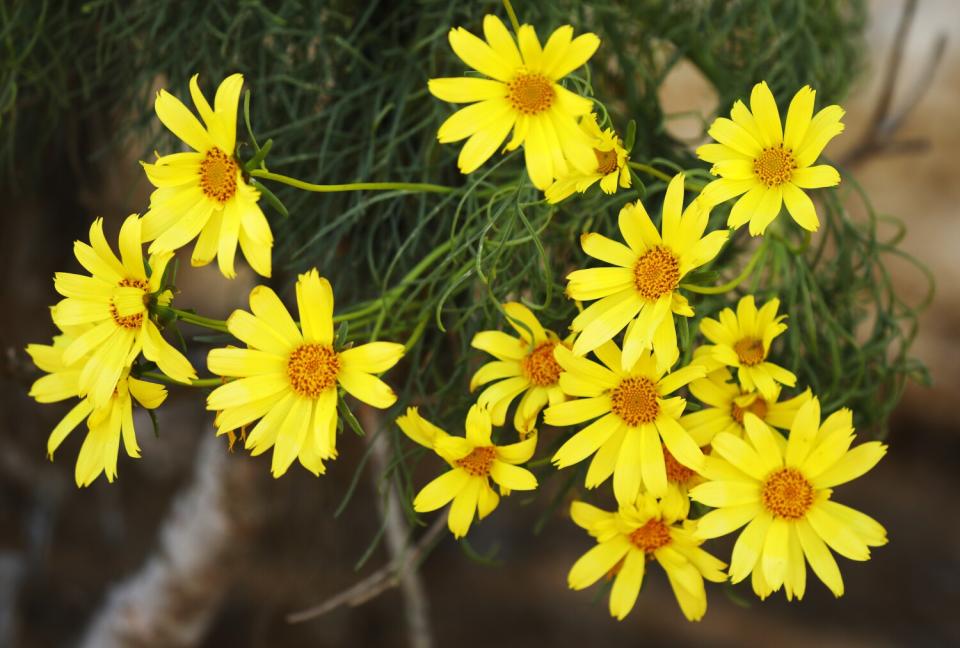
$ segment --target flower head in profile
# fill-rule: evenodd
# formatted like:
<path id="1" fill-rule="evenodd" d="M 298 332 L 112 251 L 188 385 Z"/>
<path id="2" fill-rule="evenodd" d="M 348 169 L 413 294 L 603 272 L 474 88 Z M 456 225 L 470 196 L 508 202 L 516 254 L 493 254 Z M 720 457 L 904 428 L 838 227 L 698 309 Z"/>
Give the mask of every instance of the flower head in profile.
<path id="1" fill-rule="evenodd" d="M 603 365 L 575 355 L 565 347 L 558 347 L 554 355 L 564 371 L 560 378 L 561 388 L 568 394 L 577 398 L 548 408 L 544 413 L 546 424 L 557 426 L 569 426 L 596 419 L 565 442 L 551 459 L 559 469 L 571 466 L 593 455 L 586 477 L 586 486 L 592 489 L 613 475 L 614 494 L 620 504 L 634 502 L 642 488 L 657 497 L 663 497 L 668 489 L 667 467 L 663 447 L 682 465 L 697 471 L 705 458 L 697 443 L 678 422 L 685 406 L 684 398 L 668 395 L 705 374 L 702 366 L 692 365 L 665 375 L 649 350 L 644 352 L 628 370 L 621 369 L 621 352 L 614 343 L 609 341 L 594 350 Z"/>
<path id="2" fill-rule="evenodd" d="M 259 420 L 246 437 L 244 446 L 256 456 L 273 448 L 271 471 L 275 477 L 281 477 L 296 459 L 315 476 L 325 472 L 323 461 L 337 457 L 336 447 L 338 387 L 370 406 L 383 409 L 396 402 L 396 395 L 390 387 L 374 375 L 392 368 L 404 354 L 403 344 L 388 342 L 373 342 L 342 350 L 335 349 L 333 323 L 334 299 L 330 283 L 314 269 L 298 277 L 296 293 L 300 322 L 296 323 L 275 292 L 266 286 L 256 286 L 249 295 L 251 312 L 236 309 L 227 320 L 227 328 L 232 335 L 246 344 L 248 348 L 216 348 L 208 354 L 208 368 L 214 374 L 233 379 L 211 392 L 207 400 L 207 409 L 219 411 L 216 422 L 219 434 L 225 434 Z"/>
<path id="3" fill-rule="evenodd" d="M 128 370 L 124 369 L 110 398 L 101 406 L 95 407 L 90 397 L 82 397 L 55 427 L 48 439 L 47 448 L 51 461 L 55 451 L 68 435 L 86 419 L 88 431 L 80 450 L 75 469 L 75 479 L 78 486 L 88 486 L 102 473 L 111 482 L 116 478 L 119 449 L 121 440 L 127 454 L 135 459 L 141 456 L 136 438 L 133 416 L 133 399 L 146 409 L 156 409 L 166 398 L 166 389 L 161 385 L 133 378 L 128 375 Z M 48 374 L 35 381 L 29 394 L 40 403 L 57 402 L 81 395 L 79 385 L 84 358 L 68 363 L 64 360 L 65 351 L 80 334 L 81 328 L 55 337 L 52 345 L 29 344 L 27 351 L 37 366 Z"/>
<path id="4" fill-rule="evenodd" d="M 631 178 L 628 163 L 629 158 L 622 141 L 611 127 L 602 131 L 598 126 L 596 113 L 590 113 L 580 119 L 580 127 L 590 142 L 596 159 L 595 168 L 589 172 L 582 172 L 573 167 L 547 188 L 545 195 L 549 203 L 558 203 L 576 192 L 583 193 L 599 181 L 601 190 L 607 194 L 614 194 L 618 187 L 627 188 L 631 187 Z"/>
<path id="5" fill-rule="evenodd" d="M 531 472 L 519 466 L 531 458 L 536 446 L 536 436 L 531 436 L 519 442 L 502 446 L 494 445 L 491 438 L 492 426 L 488 411 L 482 405 L 473 405 L 468 412 L 465 423 L 465 437 L 452 436 L 421 417 L 416 407 L 409 408 L 405 415 L 398 417 L 397 424 L 406 435 L 417 443 L 432 450 L 450 465 L 450 469 L 423 487 L 414 499 L 414 509 L 418 512 L 430 512 L 441 508 L 452 501 L 448 515 L 448 527 L 456 538 L 467 535 L 475 514 L 482 520 L 497 507 L 500 497 L 491 487 L 490 480 L 497 484 L 502 495 L 507 495 L 514 490 L 535 490 L 538 482 Z"/>
<path id="6" fill-rule="evenodd" d="M 595 165 L 595 158 L 588 139 L 577 125 L 576 117 L 587 114 L 592 109 L 592 102 L 568 90 L 557 82 L 586 63 L 601 43 L 595 34 L 589 33 L 573 38 L 573 29 L 568 25 L 558 28 L 542 47 L 532 25 L 521 26 L 515 39 L 497 17 L 488 14 L 483 20 L 484 40 L 462 28 L 453 28 L 449 34 L 450 45 L 459 58 L 486 77 L 437 78 L 429 81 L 429 91 L 439 99 L 455 103 L 470 103 L 445 121 L 438 130 L 438 141 L 445 143 L 467 140 L 460 152 L 458 166 L 462 173 L 469 174 L 478 168 L 500 148 L 512 128 L 514 134 L 504 149 L 510 151 L 523 145 L 526 165 L 531 180 L 538 189 L 545 190 L 554 178 L 566 174 L 571 166 L 585 172 L 593 172 Z"/>
<path id="7" fill-rule="evenodd" d="M 152 255 L 149 260 L 150 275 L 145 267 L 141 244 L 141 220 L 132 214 L 123 222 L 119 237 L 120 259 L 112 251 L 104 236 L 102 219 L 95 219 L 89 230 L 90 244 L 75 241 L 74 253 L 79 262 L 91 275 L 57 272 L 54 280 L 55 290 L 65 297 L 52 310 L 53 320 L 61 330 L 84 326 L 84 333 L 73 339 L 63 352 L 64 362 L 72 366 L 85 357 L 78 380 L 79 396 L 89 395 L 94 406 L 101 407 L 111 399 L 122 374 L 129 369 L 140 352 L 171 378 L 180 382 L 189 382 L 197 377 L 191 363 L 163 338 L 147 309 L 151 301 L 165 305 L 172 299 L 169 291 L 160 292 L 165 268 L 172 255 L 168 253 Z"/>
<path id="8" fill-rule="evenodd" d="M 747 413 L 751 413 L 767 424 L 779 429 L 788 430 L 792 424 L 798 408 L 813 396 L 809 389 L 794 397 L 783 401 L 779 400 L 781 389 L 779 385 L 774 386 L 772 398 L 766 399 L 756 390 L 745 390 L 733 380 L 730 371 L 722 367 L 689 384 L 689 391 L 705 406 L 701 410 L 686 414 L 681 419 L 681 423 L 702 445 L 706 445 L 721 432 L 743 437 L 745 433 L 744 418 Z"/>
<path id="9" fill-rule="evenodd" d="M 678 290 L 682 278 L 689 272 L 713 259 L 727 239 L 728 231 L 714 231 L 704 237 L 709 212 L 698 199 L 683 210 L 684 178 L 679 173 L 668 185 L 663 204 L 662 235 L 657 230 L 640 201 L 625 206 L 619 213 L 619 228 L 626 245 L 595 233 L 583 234 L 581 243 L 586 254 L 613 266 L 577 270 L 568 275 L 567 293 L 572 299 L 584 301 L 596 300 L 573 320 L 570 328 L 579 333 L 573 348 L 574 354 L 583 355 L 609 340 L 626 328 L 623 346 L 623 370 L 633 365 L 643 351 L 652 348 L 661 370 L 665 370 L 677 362 L 679 353 L 673 315 L 691 317 L 694 311 Z"/>
<path id="10" fill-rule="evenodd" d="M 190 81 L 191 96 L 203 123 L 199 121 L 181 101 L 161 89 L 154 105 L 161 123 L 193 150 L 158 157 L 155 163 L 141 163 L 148 178 L 156 188 L 150 199 L 150 207 L 143 219 L 143 241 L 152 241 L 150 252 L 172 252 L 197 239 L 190 259 L 193 266 L 208 265 L 216 256 L 221 273 L 228 278 L 236 277 L 234 262 L 238 243 L 252 270 L 265 277 L 271 276 L 271 252 L 273 237 L 268 223 L 258 204 L 260 193 L 245 181 L 235 156 L 238 103 L 243 81 L 242 74 L 233 74 L 225 79 L 218 87 L 212 108 L 200 91 L 195 74 Z"/>
<path id="11" fill-rule="evenodd" d="M 696 152 L 702 160 L 712 163 L 711 173 L 721 177 L 704 187 L 703 199 L 714 205 L 739 196 L 730 212 L 728 224 L 735 229 L 749 222 L 750 235 L 760 235 L 779 214 L 784 204 L 793 219 L 805 230 L 818 230 L 819 220 L 813 203 L 804 190 L 838 185 L 840 177 L 836 169 L 826 164 L 814 164 L 829 141 L 844 130 L 843 109 L 837 105 L 831 105 L 814 114 L 815 91 L 808 86 L 801 87 L 792 100 L 783 126 L 774 97 L 766 83 L 762 82 L 754 86 L 750 99 L 750 109 L 739 99 L 734 105 L 729 118 L 717 118 L 707 132 L 717 142 L 700 146 Z"/>
<path id="12" fill-rule="evenodd" d="M 514 417 L 514 427 L 524 437 L 534 429 L 539 412 L 547 405 L 563 402 L 566 398 L 558 383 L 561 370 L 554 357 L 554 349 L 559 345 L 568 345 L 552 331 L 545 330 L 531 311 L 525 306 L 516 302 L 502 304 L 510 324 L 520 336 L 514 337 L 500 331 L 481 331 L 474 336 L 471 345 L 494 356 L 496 360 L 483 365 L 471 378 L 470 387 L 471 391 L 484 384 L 490 384 L 479 394 L 478 403 L 488 408 L 493 425 L 503 425 L 509 405 L 520 393 L 524 394 L 517 406 Z"/>
<path id="13" fill-rule="evenodd" d="M 756 390 L 767 401 L 774 401 L 778 393 L 777 383 L 793 387 L 797 381 L 793 373 L 767 360 L 773 340 L 788 328 L 782 321 L 787 315 L 777 315 L 779 300 L 775 298 L 768 301 L 758 310 L 752 295 L 747 295 L 738 302 L 736 314 L 730 307 L 721 311 L 717 320 L 705 318 L 701 321 L 700 330 L 713 345 L 704 345 L 714 359 L 726 366 L 737 368 L 737 376 L 741 386 L 747 393 Z"/>
<path id="14" fill-rule="evenodd" d="M 850 559 L 864 561 L 870 558 L 869 548 L 887 543 L 885 529 L 869 516 L 831 500 L 833 487 L 854 480 L 874 467 L 887 450 L 880 442 L 867 442 L 850 449 L 854 437 L 851 412 L 843 408 L 820 423 L 820 403 L 813 397 L 798 410 L 787 440 L 752 414 L 745 415 L 746 438 L 722 432 L 712 442 L 713 451 L 701 472 L 709 481 L 691 490 L 691 499 L 716 509 L 699 518 L 697 536 L 706 539 L 722 536 L 746 525 L 733 547 L 730 570 L 731 582 L 738 583 L 752 573 L 753 591 L 762 598 L 783 587 L 788 599 L 804 597 L 806 581 L 805 561 L 837 598 L 844 593 L 842 577 L 830 549 Z"/>
<path id="15" fill-rule="evenodd" d="M 707 604 L 704 579 L 714 582 L 723 582 L 728 579 L 724 572 L 725 564 L 701 548 L 702 541 L 694 537 L 695 524 L 669 514 L 650 494 L 641 494 L 634 503 L 620 505 L 617 512 L 609 512 L 580 501 L 573 502 L 570 511 L 572 520 L 593 537 L 597 544 L 577 560 L 567 576 L 570 589 L 583 590 L 606 576 L 614 576 L 609 602 L 610 614 L 620 620 L 624 619 L 634 607 L 643 583 L 647 563 L 656 561 L 665 571 L 677 601 L 685 617 L 691 621 L 699 621 L 706 612 Z"/>

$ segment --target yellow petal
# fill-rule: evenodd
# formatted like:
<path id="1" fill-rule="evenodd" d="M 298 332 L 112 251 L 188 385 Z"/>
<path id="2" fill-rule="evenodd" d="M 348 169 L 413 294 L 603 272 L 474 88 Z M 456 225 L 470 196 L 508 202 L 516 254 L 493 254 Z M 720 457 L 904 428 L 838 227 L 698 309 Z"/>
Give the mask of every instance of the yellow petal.
<path id="1" fill-rule="evenodd" d="M 621 621 L 633 608 L 641 588 L 645 567 L 645 554 L 640 551 L 632 550 L 627 552 L 621 569 L 615 578 L 609 601 L 610 614 Z"/>
<path id="2" fill-rule="evenodd" d="M 537 487 L 537 480 L 531 472 L 521 467 L 510 464 L 502 461 L 494 460 L 490 472 L 490 477 L 500 486 L 510 490 L 535 490 Z"/>
<path id="3" fill-rule="evenodd" d="M 448 514 L 448 527 L 456 539 L 467 535 L 475 513 L 478 507 L 479 495 L 485 478 L 470 477 L 466 484 L 454 498 Z"/>
<path id="4" fill-rule="evenodd" d="M 397 397 L 392 388 L 378 378 L 360 371 L 344 368 L 338 373 L 337 381 L 350 395 L 367 404 L 377 408 L 384 409 L 396 402 Z"/>
<path id="5" fill-rule="evenodd" d="M 444 101 L 455 103 L 469 103 L 494 99 L 500 99 L 505 97 L 507 92 L 505 84 L 498 81 L 473 77 L 459 77 L 457 78 L 437 78 L 428 80 L 428 88 L 431 94 Z"/>
<path id="6" fill-rule="evenodd" d="M 592 548 L 575 562 L 568 575 L 568 586 L 575 590 L 581 590 L 593 584 L 608 573 L 625 555 L 632 548 L 629 542 L 624 536 L 618 535 L 610 540 L 599 544 Z"/>
<path id="7" fill-rule="evenodd" d="M 574 435 L 563 444 L 554 455 L 551 460 L 558 468 L 564 468 L 582 461 L 598 450 L 609 438 L 623 426 L 622 421 L 616 416 L 612 414 L 607 414 Z"/>
<path id="8" fill-rule="evenodd" d="M 750 97 L 751 110 L 766 141 L 766 146 L 775 146 L 783 142 L 783 133 L 778 109 L 774 98 L 766 82 L 762 81 L 754 86 Z"/>
<path id="9" fill-rule="evenodd" d="M 393 367 L 403 355 L 404 349 L 403 344 L 388 342 L 373 342 L 354 347 L 338 353 L 343 369 L 354 369 L 367 373 L 381 373 Z"/>
<path id="10" fill-rule="evenodd" d="M 515 70 L 497 54 L 487 43 L 463 28 L 453 28 L 447 36 L 454 53 L 469 66 L 490 77 L 504 82 L 509 81 Z"/>
<path id="11" fill-rule="evenodd" d="M 773 519 L 772 515 L 764 511 L 752 520 L 740 534 L 733 548 L 730 565 L 730 574 L 731 582 L 738 583 L 745 579 L 755 568 L 759 560 L 768 531 Z M 698 490 L 709 484 L 697 487 Z"/>
<path id="12" fill-rule="evenodd" d="M 816 231 L 819 227 L 819 220 L 814 206 L 812 201 L 807 194 L 794 184 L 787 182 L 782 187 L 784 204 L 794 221 L 803 228 L 809 231 Z"/>
<path id="13" fill-rule="evenodd" d="M 424 486 L 416 496 L 413 503 L 414 510 L 421 513 L 434 511 L 446 505 L 461 492 L 470 480 L 470 476 L 463 469 L 452 469 L 442 474 Z"/>
<path id="14" fill-rule="evenodd" d="M 232 154 L 235 148 L 237 115 L 240 95 L 243 83 L 243 75 L 236 73 L 224 79 L 219 86 L 216 92 L 214 104 L 214 109 L 219 124 L 219 128 L 217 145 L 227 153 Z"/>
<path id="15" fill-rule="evenodd" d="M 296 286 L 296 293 L 301 327 L 303 331 L 303 339 L 309 343 L 315 343 L 327 346 L 331 345 L 333 341 L 333 323 L 334 299 L 331 285 L 326 278 L 320 276 L 315 268 L 299 276 Z"/>
<path id="16" fill-rule="evenodd" d="M 204 152 L 212 148 L 215 144 L 207 132 L 192 113 L 174 96 L 162 89 L 158 93 L 155 103 L 155 108 L 158 118 L 171 132 L 198 152 Z M 224 152 L 231 154 L 233 150 Z"/>

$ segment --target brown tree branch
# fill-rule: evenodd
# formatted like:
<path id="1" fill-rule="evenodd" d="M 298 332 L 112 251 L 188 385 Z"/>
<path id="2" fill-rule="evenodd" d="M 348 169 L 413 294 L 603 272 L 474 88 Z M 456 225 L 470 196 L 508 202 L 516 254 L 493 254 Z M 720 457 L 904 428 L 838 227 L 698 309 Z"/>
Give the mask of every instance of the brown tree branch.
<path id="1" fill-rule="evenodd" d="M 223 442 L 206 429 L 197 453 L 193 481 L 178 497 L 160 533 L 159 547 L 140 570 L 113 588 L 90 624 L 80 645 L 84 648 L 141 647 L 176 648 L 196 645 L 200 641 L 223 598 L 240 562 L 239 557 L 259 519 L 256 488 L 251 462 L 229 460 Z"/>
<path id="2" fill-rule="evenodd" d="M 840 165 L 850 167 L 861 163 L 872 156 L 882 153 L 911 153 L 926 148 L 927 142 L 915 140 L 895 141 L 894 137 L 905 119 L 912 111 L 930 88 L 936 71 L 939 66 L 946 48 L 947 39 L 945 33 L 938 34 L 927 63 L 923 68 L 906 104 L 899 111 L 893 112 L 893 96 L 897 86 L 906 42 L 913 24 L 917 4 L 917 0 L 906 0 L 897 26 L 878 100 L 866 131 L 860 142 L 839 160 Z"/>

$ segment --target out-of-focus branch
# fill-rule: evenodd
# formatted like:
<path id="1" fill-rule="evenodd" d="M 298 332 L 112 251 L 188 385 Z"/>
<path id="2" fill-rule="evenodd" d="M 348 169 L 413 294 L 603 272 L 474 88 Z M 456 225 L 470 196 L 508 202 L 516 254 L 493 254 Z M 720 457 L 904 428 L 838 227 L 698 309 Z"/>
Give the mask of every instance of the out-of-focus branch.
<path id="1" fill-rule="evenodd" d="M 382 423 L 377 412 L 365 406 L 359 413 L 371 445 L 371 468 L 376 490 L 387 488 L 379 506 L 385 527 L 386 544 L 391 557 L 387 565 L 349 588 L 310 608 L 289 614 L 286 619 L 291 623 L 298 623 L 319 617 L 345 605 L 353 607 L 360 605 L 395 587 L 400 587 L 403 597 L 410 645 L 415 648 L 424 648 L 432 645 L 427 601 L 417 567 L 424 554 L 430 550 L 445 528 L 445 519 L 441 515 L 415 544 L 410 544 L 410 530 L 404 518 L 396 487 L 393 480 L 383 480 L 390 463 L 389 442 L 382 432 L 376 433 Z"/>
<path id="2" fill-rule="evenodd" d="M 93 619 L 80 646 L 85 648 L 152 647 L 176 648 L 196 645 L 206 630 L 233 578 L 241 556 L 258 521 L 261 508 L 256 501 L 256 484 L 249 461 L 230 461 L 223 444 L 209 431 L 205 431 L 197 455 L 193 481 L 179 496 L 160 533 L 159 547 L 139 571 L 111 590 L 103 606 Z"/>
<path id="3" fill-rule="evenodd" d="M 943 32 L 937 36 L 926 65 L 921 68 L 922 72 L 916 81 L 906 104 L 899 111 L 893 112 L 893 96 L 897 86 L 906 41 L 912 26 L 917 4 L 916 0 L 907 0 L 898 23 L 879 97 L 867 130 L 859 143 L 839 161 L 841 165 L 849 167 L 856 165 L 875 155 L 882 153 L 907 153 L 922 150 L 929 144 L 926 140 L 916 139 L 897 141 L 894 137 L 905 119 L 909 115 L 929 89 L 946 48 L 947 38 Z"/>
<path id="4" fill-rule="evenodd" d="M 387 548 L 393 562 L 399 562 L 410 549 L 410 529 L 404 517 L 394 479 L 384 479 L 391 463 L 390 445 L 387 435 L 381 428 L 382 418 L 379 412 L 370 407 L 363 407 L 359 414 L 367 434 L 366 438 L 371 446 L 371 465 L 374 488 L 382 495 L 378 499 L 380 513 L 384 523 Z M 404 607 L 410 648 L 429 648 L 433 645 L 429 614 L 429 605 L 423 584 L 415 565 L 398 575 Z"/>
<path id="5" fill-rule="evenodd" d="M 344 605 L 356 607 L 399 585 L 401 576 L 409 569 L 417 565 L 425 552 L 430 548 L 445 529 L 446 519 L 440 515 L 407 554 L 401 564 L 397 565 L 391 560 L 391 563 L 345 590 L 317 605 L 300 611 L 288 614 L 286 618 L 289 623 L 300 623 L 326 614 Z"/>

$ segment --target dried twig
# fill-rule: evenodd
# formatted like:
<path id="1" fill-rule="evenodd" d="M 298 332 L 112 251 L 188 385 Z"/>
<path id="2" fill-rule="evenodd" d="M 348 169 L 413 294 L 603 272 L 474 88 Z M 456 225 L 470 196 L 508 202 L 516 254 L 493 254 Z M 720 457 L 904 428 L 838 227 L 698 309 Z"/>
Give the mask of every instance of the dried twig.
<path id="1" fill-rule="evenodd" d="M 370 407 L 363 407 L 360 411 L 360 417 L 367 434 L 366 438 L 371 447 L 371 473 L 375 489 L 381 493 L 378 503 L 385 527 L 385 534 L 388 551 L 393 562 L 399 562 L 410 549 L 410 528 L 404 518 L 394 478 L 386 478 L 391 461 L 389 440 L 382 428 L 382 418 L 379 412 Z M 415 565 L 398 575 L 407 626 L 410 648 L 430 648 L 433 644 L 429 616 L 429 606 L 421 577 Z"/>
<path id="2" fill-rule="evenodd" d="M 412 576 L 421 560 L 446 527 L 446 519 L 440 515 L 413 546 L 407 540 L 409 533 L 400 510 L 395 488 L 391 483 L 392 503 L 389 495 L 384 510 L 388 548 L 392 558 L 388 564 L 361 581 L 315 606 L 286 615 L 288 623 L 301 623 L 324 615 L 344 605 L 356 607 L 398 586 L 403 588 L 411 642 L 415 646 L 429 645 L 429 626 L 426 620 L 426 601 L 418 578 Z M 389 459 L 386 446 L 379 450 L 375 444 L 373 451 L 374 472 L 378 479 L 384 472 Z M 368 431 L 376 429 L 376 422 L 372 423 L 362 411 L 364 426 Z"/>
<path id="3" fill-rule="evenodd" d="M 242 547 L 246 545 L 257 516 L 255 479 L 251 478 L 250 462 L 230 461 L 223 445 L 212 433 L 207 432 L 197 454 L 194 479 L 188 488 L 180 495 L 163 527 L 158 549 L 140 570 L 112 589 L 106 601 L 89 626 L 81 646 L 90 648 L 131 647 L 183 647 L 196 645 L 202 638 L 235 573 Z"/>
<path id="4" fill-rule="evenodd" d="M 892 45 L 886 71 L 879 97 L 867 130 L 859 143 L 840 160 L 841 165 L 849 167 L 860 163 L 872 156 L 881 153 L 898 153 L 913 152 L 924 149 L 928 144 L 927 140 L 916 139 L 897 141 L 893 139 L 906 117 L 910 114 L 930 87 L 946 48 L 947 38 L 943 32 L 937 36 L 927 63 L 923 68 L 923 72 L 916 82 L 907 102 L 899 111 L 893 112 L 893 97 L 898 81 L 906 41 L 912 26 L 917 4 L 916 0 L 906 0 Z"/>

